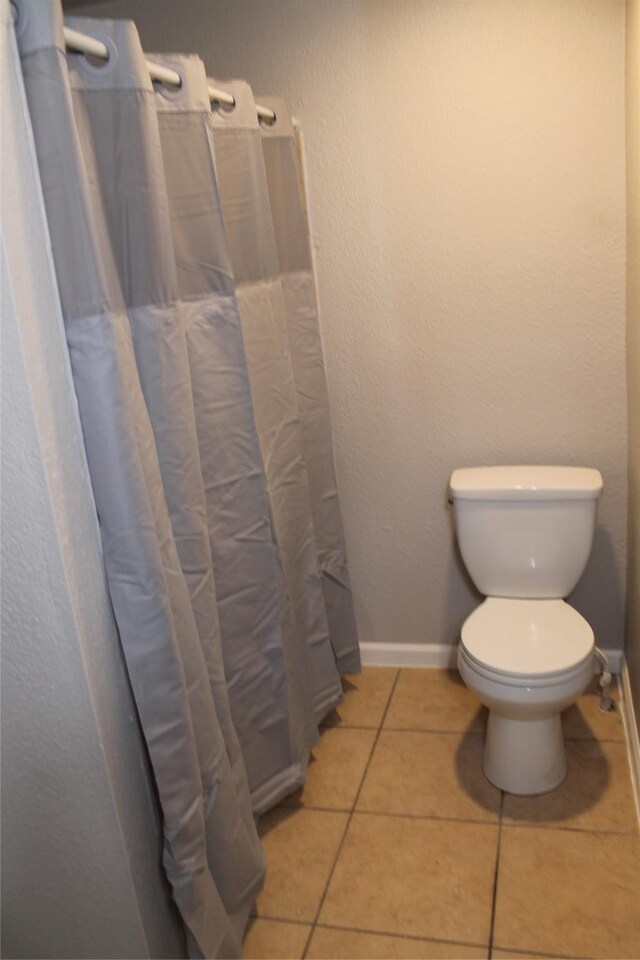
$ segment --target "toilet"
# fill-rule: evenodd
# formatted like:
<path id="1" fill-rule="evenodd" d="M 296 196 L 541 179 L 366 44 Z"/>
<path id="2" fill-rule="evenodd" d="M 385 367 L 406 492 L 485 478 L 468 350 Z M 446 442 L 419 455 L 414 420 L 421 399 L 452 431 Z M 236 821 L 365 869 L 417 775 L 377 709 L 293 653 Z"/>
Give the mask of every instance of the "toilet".
<path id="1" fill-rule="evenodd" d="M 588 622 L 564 600 L 580 579 L 588 561 L 594 536 L 597 502 L 604 486 L 600 473 L 595 469 L 545 466 L 497 466 L 454 470 L 450 480 L 450 500 L 454 508 L 457 538 L 463 561 L 476 587 L 486 598 L 463 623 L 457 663 L 463 680 L 489 710 L 483 760 L 485 775 L 497 786 L 511 794 L 532 795 L 552 791 L 566 776 L 566 761 L 560 715 L 589 684 L 594 672 L 594 634 Z"/>

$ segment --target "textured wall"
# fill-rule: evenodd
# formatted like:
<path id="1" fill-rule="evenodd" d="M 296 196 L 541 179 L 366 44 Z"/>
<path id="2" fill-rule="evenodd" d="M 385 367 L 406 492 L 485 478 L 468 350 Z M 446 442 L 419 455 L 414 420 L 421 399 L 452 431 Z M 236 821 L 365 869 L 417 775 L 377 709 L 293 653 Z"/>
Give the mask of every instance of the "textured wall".
<path id="1" fill-rule="evenodd" d="M 627 354 L 629 421 L 629 547 L 627 627 L 627 657 L 634 697 L 636 717 L 640 719 L 640 0 L 627 0 L 626 93 L 627 123 Z"/>
<path id="2" fill-rule="evenodd" d="M 592 560 L 573 601 L 594 625 L 601 646 L 622 645 L 626 551 L 626 414 L 624 341 L 625 209 L 624 162 L 624 2 L 407 2 L 283 0 L 234 2 L 107 0 L 88 9 L 97 15 L 134 17 L 146 49 L 198 51 L 213 76 L 243 76 L 260 92 L 284 94 L 305 129 L 323 331 L 333 412 L 338 473 L 362 639 L 379 641 L 455 642 L 462 621 L 477 601 L 456 554 L 445 492 L 452 468 L 482 463 L 555 462 L 598 466 L 606 486 Z"/>
<path id="3" fill-rule="evenodd" d="M 0 248 L 2 271 L 2 873 L 2 948 L 6 957 L 166 957 L 183 955 L 181 925 L 177 922 L 160 863 L 162 841 L 140 734 L 105 586 L 95 512 L 85 465 L 38 184 L 34 175 L 32 145 L 18 79 L 17 52 L 5 46 L 9 4 L 1 0 L 2 21 L 2 234 Z"/>

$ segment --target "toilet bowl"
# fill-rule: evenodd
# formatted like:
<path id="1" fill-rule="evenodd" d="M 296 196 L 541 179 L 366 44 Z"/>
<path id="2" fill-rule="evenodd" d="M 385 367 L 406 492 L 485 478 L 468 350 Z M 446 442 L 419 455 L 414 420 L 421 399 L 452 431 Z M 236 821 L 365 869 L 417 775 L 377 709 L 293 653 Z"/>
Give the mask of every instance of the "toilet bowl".
<path id="1" fill-rule="evenodd" d="M 483 768 L 488 779 L 507 792 L 524 795 L 548 792 L 560 784 L 566 775 L 566 761 L 560 715 L 587 686 L 593 674 L 594 634 L 587 621 L 564 600 L 529 600 L 488 598 L 464 622 L 458 654 L 458 667 L 463 680 L 489 710 L 483 761 Z"/>
<path id="2" fill-rule="evenodd" d="M 487 597 L 463 624 L 457 664 L 463 680 L 489 710 L 483 761 L 484 774 L 498 787 L 514 794 L 531 795 L 550 791 L 561 783 L 567 771 L 560 712 L 570 706 L 589 683 L 594 669 L 594 633 L 585 619 L 565 601 L 584 571 L 592 545 L 597 505 L 603 479 L 597 470 L 570 467 L 514 466 L 473 468 L 454 471 L 450 481 L 450 501 L 454 506 L 457 536 L 463 560 L 476 586 Z"/>

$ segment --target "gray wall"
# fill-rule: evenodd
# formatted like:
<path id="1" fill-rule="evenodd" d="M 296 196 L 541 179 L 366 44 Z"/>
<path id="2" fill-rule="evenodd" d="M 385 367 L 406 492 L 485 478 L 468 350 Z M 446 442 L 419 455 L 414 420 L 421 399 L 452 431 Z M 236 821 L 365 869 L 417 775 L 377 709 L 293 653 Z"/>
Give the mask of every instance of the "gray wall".
<path id="1" fill-rule="evenodd" d="M 629 561 L 627 588 L 627 659 L 634 700 L 636 718 L 640 721 L 640 0 L 627 0 L 627 39 L 626 56 L 627 74 L 626 99 L 627 115 L 627 354 L 629 421 Z"/>
<path id="2" fill-rule="evenodd" d="M 38 182 L 36 178 L 16 53 L 7 43 L 8 2 L 1 0 L 2 64 L 2 234 L 0 238 L 2 310 L 2 862 L 2 950 L 6 957 L 183 957 L 183 939 L 161 866 L 161 832 L 143 747 L 104 581 L 96 517 L 85 463 Z"/>
<path id="3" fill-rule="evenodd" d="M 324 342 L 333 414 L 338 472 L 362 640 L 454 643 L 461 623 L 478 600 L 457 559 L 446 501 L 447 480 L 452 468 L 482 463 L 554 462 L 597 466 L 604 474 L 605 488 L 592 562 L 572 601 L 593 624 L 602 647 L 623 646 L 626 519 L 624 44 L 624 2 L 396 2 L 312 0 L 181 0 L 109 0 L 87 8 L 93 15 L 134 17 L 146 50 L 198 51 L 213 77 L 247 77 L 256 92 L 284 94 L 305 130 Z"/>

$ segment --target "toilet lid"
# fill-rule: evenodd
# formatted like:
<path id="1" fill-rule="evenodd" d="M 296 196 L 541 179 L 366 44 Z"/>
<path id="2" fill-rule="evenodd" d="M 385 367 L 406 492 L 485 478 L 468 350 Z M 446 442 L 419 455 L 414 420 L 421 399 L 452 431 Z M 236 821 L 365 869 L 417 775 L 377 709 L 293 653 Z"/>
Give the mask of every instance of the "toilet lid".
<path id="1" fill-rule="evenodd" d="M 533 600 L 498 598 L 487 598 L 465 621 L 461 634 L 463 647 L 472 659 L 498 673 L 517 675 L 538 676 L 562 672 L 575 667 L 592 654 L 595 635 L 586 620 L 567 603 L 559 599 Z"/>

